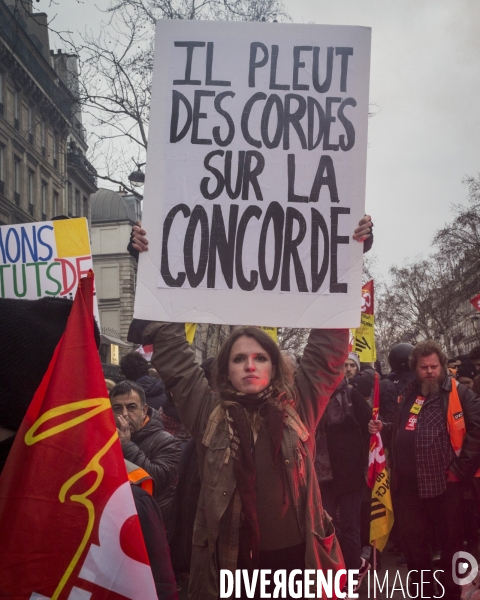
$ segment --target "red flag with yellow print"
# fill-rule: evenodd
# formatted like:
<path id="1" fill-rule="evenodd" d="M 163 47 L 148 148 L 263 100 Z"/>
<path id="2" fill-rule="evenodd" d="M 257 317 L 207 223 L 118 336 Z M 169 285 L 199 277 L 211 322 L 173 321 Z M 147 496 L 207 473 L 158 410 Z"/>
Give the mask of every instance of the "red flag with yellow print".
<path id="1" fill-rule="evenodd" d="M 32 401 L 20 428 L 0 479 L 0 590 L 5 598 L 45 600 L 157 599 L 155 588 L 127 475 L 93 334 L 93 272 L 88 277 L 81 280 L 64 334 L 58 344 L 46 373 Z"/>

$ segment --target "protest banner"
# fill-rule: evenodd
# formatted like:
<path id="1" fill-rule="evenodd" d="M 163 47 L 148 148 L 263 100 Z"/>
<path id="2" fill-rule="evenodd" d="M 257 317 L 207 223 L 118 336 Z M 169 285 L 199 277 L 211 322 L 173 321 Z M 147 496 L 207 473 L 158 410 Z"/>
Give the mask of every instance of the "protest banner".
<path id="1" fill-rule="evenodd" d="M 375 333 L 374 300 L 374 281 L 370 280 L 362 287 L 361 322 L 360 327 L 353 330 L 353 338 L 351 342 L 351 350 L 358 355 L 360 362 L 370 363 L 375 362 L 376 358 Z"/>
<path id="2" fill-rule="evenodd" d="M 64 297 L 73 300 L 80 280 L 93 267 L 87 220 L 83 218 L 59 220 L 0 226 L 0 297 L 36 300 L 41 297 Z M 94 317 L 99 323 L 98 307 L 95 295 L 94 304 Z"/>
<path id="3" fill-rule="evenodd" d="M 370 29 L 361 27 L 198 21 L 158 21 L 157 27 L 143 219 L 148 231 L 149 251 L 140 257 L 135 312 L 136 318 L 178 321 L 301 327 L 355 327 L 359 325 L 362 245 L 352 240 L 353 232 L 364 212 L 370 43 Z"/>

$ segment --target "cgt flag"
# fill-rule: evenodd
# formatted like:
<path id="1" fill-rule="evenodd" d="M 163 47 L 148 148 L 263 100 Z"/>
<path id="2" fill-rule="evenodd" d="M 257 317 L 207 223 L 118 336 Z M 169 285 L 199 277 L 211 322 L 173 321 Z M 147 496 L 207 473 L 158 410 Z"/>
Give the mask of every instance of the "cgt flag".
<path id="1" fill-rule="evenodd" d="M 109 402 L 93 333 L 93 274 L 90 270 L 88 277 L 81 280 L 64 334 L 58 344 L 46 373 L 32 401 L 20 428 L 0 479 L 0 585 L 2 596 L 22 600 L 126 600 L 155 600 L 157 596 Z"/>
<path id="2" fill-rule="evenodd" d="M 361 324 L 359 328 L 352 330 L 353 338 L 350 349 L 358 355 L 361 362 L 371 363 L 376 361 L 376 353 L 374 329 L 375 329 L 374 316 L 374 281 L 370 279 L 362 288 Z"/>
<path id="3" fill-rule="evenodd" d="M 376 546 L 381 552 L 387 543 L 390 531 L 393 525 L 394 520 L 390 489 L 389 475 L 386 466 L 386 462 L 382 440 L 380 434 L 378 433 L 371 436 L 370 443 L 368 474 L 367 483 L 372 490 L 371 509 L 370 532 L 370 542 L 373 544 L 376 540 Z M 373 395 L 373 420 L 377 420 L 379 412 L 379 377 L 377 372 L 375 376 Z"/>

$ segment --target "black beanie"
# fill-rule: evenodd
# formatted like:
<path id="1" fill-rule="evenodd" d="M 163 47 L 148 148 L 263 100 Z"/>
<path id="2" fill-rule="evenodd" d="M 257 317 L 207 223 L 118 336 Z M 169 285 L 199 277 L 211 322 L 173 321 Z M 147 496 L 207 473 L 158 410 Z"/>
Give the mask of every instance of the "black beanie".
<path id="1" fill-rule="evenodd" d="M 361 374 L 356 376 L 350 380 L 350 384 L 364 397 L 370 397 L 373 387 L 373 382 L 371 378 L 367 376 Z"/>
<path id="2" fill-rule="evenodd" d="M 474 379 L 477 374 L 475 365 L 471 361 L 467 360 L 462 362 L 458 368 L 456 374 L 457 379 L 461 377 L 465 377 L 467 378 Z"/>

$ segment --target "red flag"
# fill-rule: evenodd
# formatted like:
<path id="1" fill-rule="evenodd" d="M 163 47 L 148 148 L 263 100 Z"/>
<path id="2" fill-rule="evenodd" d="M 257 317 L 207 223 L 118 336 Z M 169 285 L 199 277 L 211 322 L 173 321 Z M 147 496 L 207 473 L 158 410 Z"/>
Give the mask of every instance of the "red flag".
<path id="1" fill-rule="evenodd" d="M 142 600 L 157 599 L 155 588 L 126 471 L 93 334 L 93 272 L 81 280 L 64 333 L 18 432 L 0 480 L 0 585 L 2 596 L 18 599 L 113 600 L 128 598 Z"/>
<path id="2" fill-rule="evenodd" d="M 370 530 L 370 542 L 382 552 L 387 542 L 389 534 L 394 522 L 392 502 L 391 500 L 389 475 L 386 466 L 386 461 L 381 437 L 378 433 L 371 436 L 370 445 L 368 476 L 367 482 L 372 491 L 371 509 Z M 378 420 L 379 410 L 379 378 L 378 373 L 375 373 L 373 396 L 373 409 L 372 420 Z"/>
<path id="3" fill-rule="evenodd" d="M 372 279 L 367 282 L 366 284 L 362 286 L 362 300 L 361 313 L 366 314 L 373 315 L 375 311 L 374 310 L 374 280 Z"/>
<path id="4" fill-rule="evenodd" d="M 367 483 L 370 488 L 373 488 L 378 475 L 386 468 L 386 461 L 382 441 L 379 433 L 371 435 L 370 442 L 369 462 L 368 469 Z M 378 373 L 375 373 L 373 393 L 373 402 L 372 417 L 373 421 L 378 420 L 379 410 L 379 377 Z"/>
<path id="5" fill-rule="evenodd" d="M 469 301 L 476 309 L 476 310 L 480 311 L 480 294 L 479 294 Z"/>

